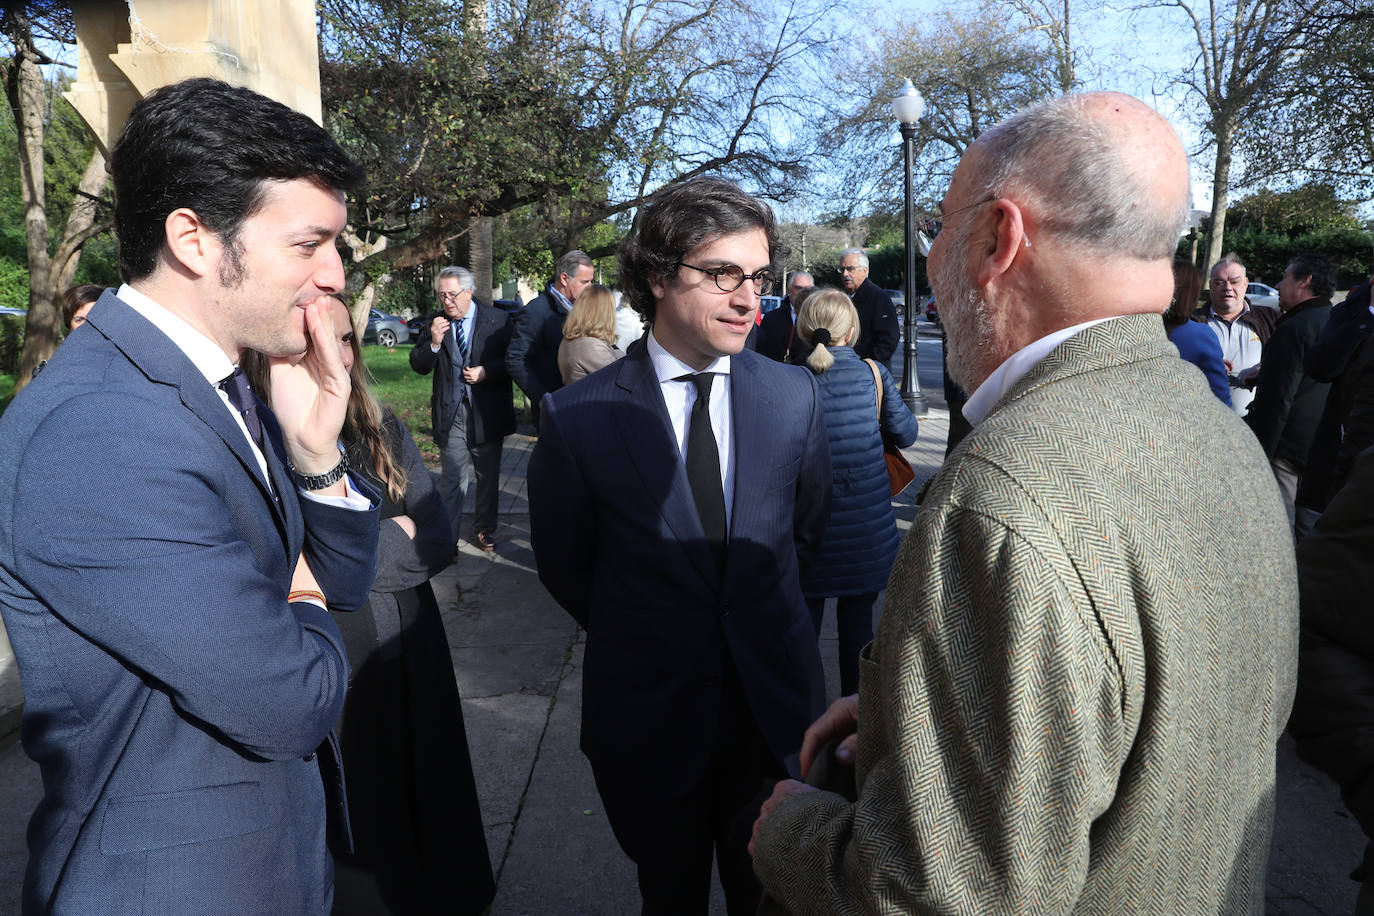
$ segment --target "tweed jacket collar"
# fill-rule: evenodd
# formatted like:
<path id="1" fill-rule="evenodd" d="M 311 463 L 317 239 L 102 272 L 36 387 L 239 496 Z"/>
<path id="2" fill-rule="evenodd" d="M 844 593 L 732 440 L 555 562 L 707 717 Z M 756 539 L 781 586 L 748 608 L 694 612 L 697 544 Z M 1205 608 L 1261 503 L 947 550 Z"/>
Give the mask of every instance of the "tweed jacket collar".
<path id="1" fill-rule="evenodd" d="M 1164 331 L 1161 316 L 1153 314 L 1124 316 L 1094 325 L 1062 342 L 1021 377 L 988 411 L 989 418 L 1008 405 L 1032 392 L 1061 379 L 1105 368 L 1176 355 Z"/>

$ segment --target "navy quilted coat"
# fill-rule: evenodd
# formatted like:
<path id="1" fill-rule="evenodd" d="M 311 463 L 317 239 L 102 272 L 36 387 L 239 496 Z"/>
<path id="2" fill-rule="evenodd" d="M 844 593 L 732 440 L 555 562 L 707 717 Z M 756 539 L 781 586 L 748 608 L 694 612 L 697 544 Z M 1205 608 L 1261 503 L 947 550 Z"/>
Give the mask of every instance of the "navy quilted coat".
<path id="1" fill-rule="evenodd" d="M 885 367 L 879 366 L 885 390 L 882 407 L 882 436 L 877 422 L 876 395 L 872 370 L 850 347 L 833 347 L 834 366 L 817 376 L 831 453 L 832 469 L 832 500 L 830 516 L 819 550 L 810 565 L 801 569 L 802 588 L 807 598 L 874 593 L 884 589 L 899 542 L 883 451 L 883 439 L 904 448 L 917 438 L 917 421 L 905 405 Z"/>

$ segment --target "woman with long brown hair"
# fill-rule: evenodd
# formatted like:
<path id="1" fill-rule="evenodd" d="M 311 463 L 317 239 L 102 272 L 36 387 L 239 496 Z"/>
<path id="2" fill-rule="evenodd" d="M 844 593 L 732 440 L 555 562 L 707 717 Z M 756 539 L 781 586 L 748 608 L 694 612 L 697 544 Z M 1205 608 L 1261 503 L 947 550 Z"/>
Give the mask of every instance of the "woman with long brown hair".
<path id="1" fill-rule="evenodd" d="M 440 496 L 413 440 L 401 421 L 373 398 L 347 307 L 337 297 L 330 314 L 352 385 L 342 436 L 351 469 L 367 478 L 382 492 L 377 574 L 367 606 L 353 613 L 331 613 L 343 636 L 351 669 L 347 699 L 336 729 L 342 748 L 354 850 L 341 849 L 331 836 L 335 865 L 334 913 L 480 913 L 490 902 L 495 892 L 448 641 L 429 579 L 451 564 L 453 539 Z M 261 398 L 267 400 L 267 360 L 246 350 L 241 363 Z"/>

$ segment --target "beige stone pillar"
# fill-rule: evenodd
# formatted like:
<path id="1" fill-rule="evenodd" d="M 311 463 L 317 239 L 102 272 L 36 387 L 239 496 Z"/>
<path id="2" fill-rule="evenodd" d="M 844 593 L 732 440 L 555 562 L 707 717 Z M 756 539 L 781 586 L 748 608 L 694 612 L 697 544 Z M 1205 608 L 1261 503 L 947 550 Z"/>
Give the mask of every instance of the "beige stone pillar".
<path id="1" fill-rule="evenodd" d="M 253 89 L 322 122 L 314 0 L 127 0 L 124 4 L 98 2 L 74 3 L 78 50 L 78 75 L 66 97 L 91 127 L 100 145 L 108 152 L 135 101 L 155 88 L 192 77 L 208 76 Z"/>

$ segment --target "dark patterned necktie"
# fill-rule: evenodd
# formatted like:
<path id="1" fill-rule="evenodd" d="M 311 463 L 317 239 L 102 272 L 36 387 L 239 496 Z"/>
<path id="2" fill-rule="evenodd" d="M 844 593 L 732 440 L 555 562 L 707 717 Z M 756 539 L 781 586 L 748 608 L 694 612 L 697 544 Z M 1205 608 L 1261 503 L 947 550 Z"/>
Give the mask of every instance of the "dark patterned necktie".
<path id="1" fill-rule="evenodd" d="M 718 550 L 724 547 L 726 536 L 726 517 L 718 445 L 712 426 L 709 409 L 710 396 L 714 374 L 701 373 L 680 377 L 680 381 L 691 381 L 696 387 L 697 395 L 690 414 L 685 462 L 688 479 L 707 539 Z"/>
<path id="2" fill-rule="evenodd" d="M 265 450 L 261 423 L 256 410 L 256 401 L 246 376 L 241 368 L 235 367 L 231 375 L 220 381 L 217 386 L 225 392 L 231 405 L 240 413 L 250 435 L 260 450 Z"/>
<path id="3" fill-rule="evenodd" d="M 455 331 L 455 338 L 462 364 L 466 366 L 469 352 L 465 333 L 464 332 L 462 319 L 458 319 L 453 322 L 453 326 Z"/>

